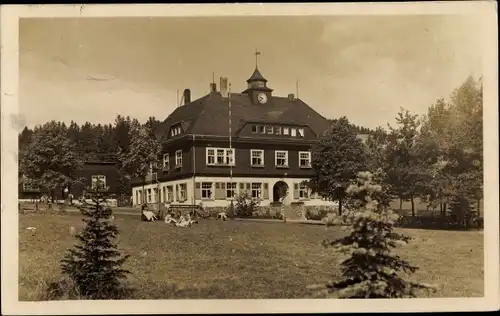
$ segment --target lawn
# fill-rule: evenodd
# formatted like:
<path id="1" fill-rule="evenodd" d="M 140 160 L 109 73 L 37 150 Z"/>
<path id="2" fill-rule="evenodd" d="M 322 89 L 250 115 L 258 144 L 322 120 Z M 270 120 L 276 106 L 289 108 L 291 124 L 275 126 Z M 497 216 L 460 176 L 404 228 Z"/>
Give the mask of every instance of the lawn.
<path id="1" fill-rule="evenodd" d="M 339 257 L 329 249 L 325 250 L 321 245 L 322 239 L 338 237 L 343 233 L 338 227 L 328 228 L 318 225 L 206 220 L 190 228 L 176 228 L 161 222 L 149 223 L 139 221 L 139 216 L 117 215 L 115 221 L 121 233 L 119 240 L 120 249 L 131 256 L 126 267 L 133 272 L 128 281 L 137 289 L 133 298 L 141 299 L 194 298 L 234 299 L 251 298 L 310 298 L 312 294 L 306 287 L 312 284 L 323 283 L 339 272 Z M 404 230 L 404 233 L 415 238 L 412 243 L 399 249 L 400 255 L 421 268 L 411 277 L 416 280 L 439 285 L 439 291 L 431 295 L 435 297 L 483 297 L 483 235 L 478 232 L 467 232 Z M 82 229 L 81 216 L 77 214 L 63 215 L 20 215 L 19 268 L 19 300 L 40 300 L 45 286 L 59 277 L 59 261 L 66 249 L 74 244 L 75 238 L 70 235 L 70 226 Z M 25 229 L 30 226 L 36 227 L 35 233 Z"/>

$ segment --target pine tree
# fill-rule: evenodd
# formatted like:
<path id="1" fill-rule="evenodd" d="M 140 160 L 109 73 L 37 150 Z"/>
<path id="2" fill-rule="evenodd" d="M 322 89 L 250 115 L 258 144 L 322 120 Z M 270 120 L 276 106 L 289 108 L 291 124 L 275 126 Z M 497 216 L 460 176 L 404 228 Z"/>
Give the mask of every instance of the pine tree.
<path id="1" fill-rule="evenodd" d="M 118 236 L 118 228 L 109 221 L 111 214 L 111 209 L 104 207 L 103 193 L 98 190 L 91 193 L 92 197 L 93 203 L 89 208 L 85 207 L 81 207 L 81 213 L 88 218 L 82 219 L 85 223 L 85 227 L 82 232 L 75 236 L 81 243 L 68 250 L 69 251 L 61 261 L 61 271 L 65 274 L 72 280 L 76 287 L 76 290 L 82 297 L 90 299 L 118 299 L 124 297 L 125 291 L 130 290 L 123 286 L 121 280 L 125 279 L 130 272 L 121 267 L 129 257 L 128 255 L 122 256 L 118 250 L 116 244 L 112 241 Z"/>
<path id="2" fill-rule="evenodd" d="M 325 246 L 332 246 L 338 251 L 348 256 L 342 263 L 342 274 L 340 279 L 329 283 L 325 286 L 331 292 L 335 292 L 341 298 L 401 298 L 416 297 L 416 289 L 431 289 L 432 286 L 403 279 L 398 273 L 403 272 L 412 273 L 419 269 L 395 254 L 393 249 L 408 242 L 410 238 L 392 231 L 398 216 L 386 208 L 385 203 L 378 203 L 378 199 L 384 200 L 388 197 L 381 186 L 375 183 L 373 175 L 368 172 L 359 172 L 356 184 L 349 186 L 346 192 L 353 208 L 343 214 L 338 220 L 347 226 L 349 234 L 342 238 L 332 241 L 325 241 Z"/>

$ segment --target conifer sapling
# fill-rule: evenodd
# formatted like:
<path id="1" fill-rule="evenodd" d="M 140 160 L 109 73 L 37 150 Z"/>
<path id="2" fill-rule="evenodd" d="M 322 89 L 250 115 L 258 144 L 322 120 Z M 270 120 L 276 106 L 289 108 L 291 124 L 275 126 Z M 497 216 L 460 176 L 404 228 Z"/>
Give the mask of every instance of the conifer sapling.
<path id="1" fill-rule="evenodd" d="M 115 299 L 122 298 L 125 288 L 120 282 L 131 272 L 121 268 L 129 256 L 122 256 L 113 240 L 118 236 L 118 228 L 109 221 L 112 211 L 104 206 L 103 192 L 96 191 L 92 193 L 92 198 L 93 204 L 87 207 L 81 207 L 80 212 L 87 217 L 83 219 L 85 226 L 81 233 L 77 234 L 76 237 L 80 243 L 75 245 L 73 249 L 69 249 L 67 254 L 61 261 L 61 267 L 62 273 L 67 275 L 71 279 L 75 285 L 78 293 L 85 298 L 92 299 Z"/>
<path id="2" fill-rule="evenodd" d="M 360 172 L 355 183 L 349 186 L 346 192 L 350 199 L 349 203 L 350 209 L 337 219 L 348 229 L 348 235 L 337 240 L 324 242 L 325 247 L 331 246 L 348 257 L 341 264 L 342 270 L 340 279 L 326 284 L 328 291 L 336 293 L 339 298 L 401 298 L 416 297 L 416 289 L 432 289 L 433 286 L 404 279 L 398 274 L 402 272 L 409 273 L 415 272 L 418 268 L 403 260 L 393 251 L 396 246 L 406 244 L 410 239 L 409 237 L 393 232 L 394 224 L 399 216 L 386 208 L 385 203 L 378 203 L 377 199 L 385 199 L 385 194 L 381 186 L 375 183 L 373 175 L 369 172 Z"/>

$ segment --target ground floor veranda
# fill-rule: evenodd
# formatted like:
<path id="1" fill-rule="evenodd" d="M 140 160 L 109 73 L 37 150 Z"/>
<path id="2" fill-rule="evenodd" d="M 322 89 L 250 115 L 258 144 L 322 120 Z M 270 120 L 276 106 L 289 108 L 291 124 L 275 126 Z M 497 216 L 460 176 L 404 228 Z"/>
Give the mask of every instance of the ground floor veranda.
<path id="1" fill-rule="evenodd" d="M 281 202 L 286 205 L 295 202 L 302 202 L 306 205 L 333 205 L 333 203 L 324 199 L 316 194 L 312 194 L 310 189 L 304 183 L 305 178 L 278 178 L 224 177 L 201 177 L 197 176 L 183 179 L 144 185 L 139 185 L 132 188 L 132 195 L 133 205 L 161 203 L 172 204 L 202 204 L 207 207 L 226 207 L 234 197 L 244 192 L 248 193 L 248 196 L 260 200 L 260 206 L 268 206 L 272 204 Z"/>

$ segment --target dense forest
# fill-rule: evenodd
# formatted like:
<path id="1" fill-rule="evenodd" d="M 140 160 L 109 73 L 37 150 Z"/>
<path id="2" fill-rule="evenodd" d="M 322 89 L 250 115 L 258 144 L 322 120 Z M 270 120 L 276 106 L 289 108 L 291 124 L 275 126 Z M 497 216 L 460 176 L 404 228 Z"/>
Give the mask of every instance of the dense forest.
<path id="1" fill-rule="evenodd" d="M 130 128 L 134 125 L 141 125 L 137 119 L 117 115 L 113 124 L 96 124 L 89 122 L 80 125 L 72 121 L 69 125 L 63 122 L 49 122 L 58 125 L 66 133 L 67 138 L 75 145 L 76 155 L 85 161 L 95 161 L 115 159 L 118 152 L 128 152 L 132 136 Z M 34 134 L 47 127 L 47 124 L 36 126 L 32 129 L 25 127 L 19 135 L 19 147 L 20 157 L 29 145 Z M 150 127 L 153 133 L 161 122 L 154 117 L 150 117 L 143 125 L 145 127 Z"/>

